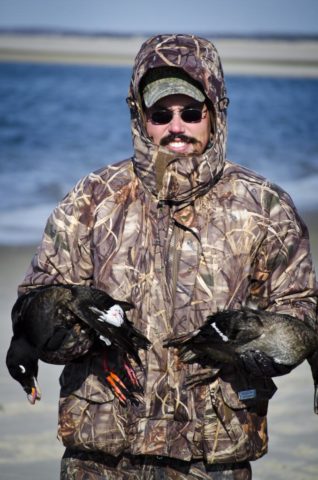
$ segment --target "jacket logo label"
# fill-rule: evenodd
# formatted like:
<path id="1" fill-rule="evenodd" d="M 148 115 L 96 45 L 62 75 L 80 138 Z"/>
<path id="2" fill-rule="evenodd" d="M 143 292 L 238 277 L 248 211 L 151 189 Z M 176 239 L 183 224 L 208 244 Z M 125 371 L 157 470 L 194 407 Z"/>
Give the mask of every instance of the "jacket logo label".
<path id="1" fill-rule="evenodd" d="M 248 389 L 250 390 L 245 390 L 238 392 L 239 399 L 242 401 L 250 399 L 256 398 L 256 390 L 254 389 Z"/>

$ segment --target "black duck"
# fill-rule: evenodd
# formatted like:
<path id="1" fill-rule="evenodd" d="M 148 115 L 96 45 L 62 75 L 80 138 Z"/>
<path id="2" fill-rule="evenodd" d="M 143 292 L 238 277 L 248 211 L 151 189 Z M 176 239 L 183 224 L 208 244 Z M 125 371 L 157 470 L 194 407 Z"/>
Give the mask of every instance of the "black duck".
<path id="1" fill-rule="evenodd" d="M 55 285 L 35 288 L 28 293 L 19 297 L 12 310 L 13 335 L 6 359 L 8 369 L 12 377 L 20 383 L 28 395 L 28 400 L 33 404 L 42 397 L 37 383 L 38 367 L 38 360 L 59 364 L 69 363 L 79 357 L 95 350 L 100 350 L 102 345 L 105 369 L 104 374 L 109 386 L 122 403 L 126 403 L 128 390 L 139 392 L 141 388 L 130 361 L 129 357 L 142 369 L 142 364 L 138 353 L 138 349 L 147 349 L 150 343 L 146 337 L 133 326 L 126 316 L 125 311 L 133 307 L 130 303 L 115 300 L 104 292 L 92 287 L 73 285 Z M 114 373 L 108 366 L 114 366 L 113 359 L 115 350 L 123 363 Z M 124 384 L 120 377 L 121 373 L 128 384 Z M 106 359 L 108 352 L 110 356 L 106 364 Z"/>

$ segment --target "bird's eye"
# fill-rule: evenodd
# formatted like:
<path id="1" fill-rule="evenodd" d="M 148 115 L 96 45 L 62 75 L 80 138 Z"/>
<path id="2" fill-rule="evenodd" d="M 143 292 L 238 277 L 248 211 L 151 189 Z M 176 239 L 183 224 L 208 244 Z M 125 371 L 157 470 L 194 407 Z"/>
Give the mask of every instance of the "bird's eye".
<path id="1" fill-rule="evenodd" d="M 19 365 L 19 367 L 22 373 L 25 373 L 26 371 L 25 367 L 23 365 Z"/>

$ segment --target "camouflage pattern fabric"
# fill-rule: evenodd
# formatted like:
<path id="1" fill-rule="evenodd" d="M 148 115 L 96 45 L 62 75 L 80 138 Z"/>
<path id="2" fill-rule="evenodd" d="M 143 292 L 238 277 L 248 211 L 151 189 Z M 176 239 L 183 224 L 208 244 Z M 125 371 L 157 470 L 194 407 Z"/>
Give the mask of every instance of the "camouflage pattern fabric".
<path id="1" fill-rule="evenodd" d="M 289 196 L 279 188 L 253 172 L 226 160 L 226 93 L 220 61 L 214 46 L 202 38 L 185 35 L 155 36 L 146 42 L 137 56 L 129 92 L 135 157 L 97 171 L 82 179 L 57 207 L 49 218 L 43 238 L 20 290 L 55 283 L 92 284 L 119 299 L 131 302 L 136 306 L 127 315 L 152 343 L 150 351 L 140 353 L 147 373 L 139 376 L 145 391 L 144 402 L 123 409 L 108 389 L 91 374 L 78 390 L 61 397 L 59 411 L 59 437 L 66 447 L 117 456 L 122 454 L 160 456 L 189 461 L 202 460 L 211 465 L 257 459 L 267 452 L 267 405 L 276 388 L 271 380 L 246 378 L 232 371 L 223 372 L 209 383 L 188 388 L 185 383 L 188 376 L 199 376 L 203 369 L 197 364 L 185 365 L 180 362 L 176 350 L 162 348 L 163 339 L 196 329 L 204 323 L 207 315 L 222 309 L 238 308 L 251 303 L 261 309 L 293 315 L 316 326 L 317 291 L 309 248 L 308 233 Z M 200 83 L 213 106 L 215 118 L 213 144 L 203 154 L 176 158 L 164 148 L 154 145 L 145 133 L 139 86 L 142 77 L 149 69 L 167 65 L 182 68 Z M 257 396 L 251 400 L 241 401 L 237 392 L 256 388 Z M 65 378 L 61 375 L 62 391 Z"/>
<path id="2" fill-rule="evenodd" d="M 61 472 L 61 480 L 96 480 L 100 479 L 115 480 L 212 480 L 251 480 L 251 468 L 248 462 L 220 465 L 207 465 L 199 461 L 192 463 L 183 462 L 172 460 L 164 461 L 151 457 L 132 458 L 126 457 L 122 457 L 118 459 L 110 459 L 109 463 L 102 458 L 100 462 L 96 458 L 88 460 L 84 454 L 79 453 L 74 457 L 67 457 L 62 459 Z"/>

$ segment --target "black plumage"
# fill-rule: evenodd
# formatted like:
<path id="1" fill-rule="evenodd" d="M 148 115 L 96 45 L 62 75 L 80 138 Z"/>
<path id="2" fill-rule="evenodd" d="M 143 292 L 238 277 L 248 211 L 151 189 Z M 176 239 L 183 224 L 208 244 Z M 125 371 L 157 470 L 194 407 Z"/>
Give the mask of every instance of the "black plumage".
<path id="1" fill-rule="evenodd" d="M 131 403 L 138 404 L 142 399 L 143 389 L 135 371 L 128 357 L 122 350 L 117 348 L 112 345 L 106 348 L 100 342 L 94 345 L 94 349 L 87 354 L 76 359 L 66 365 L 60 377 L 61 392 L 61 396 L 66 396 L 78 390 L 81 386 L 89 374 L 94 374 L 103 385 L 109 386 L 122 404 L 126 405 L 128 399 Z"/>
<path id="2" fill-rule="evenodd" d="M 179 348 L 180 359 L 186 363 L 197 362 L 206 365 L 219 366 L 223 364 L 229 364 L 238 367 L 248 352 L 260 352 L 271 358 L 279 370 L 284 372 L 284 367 L 294 367 L 300 364 L 303 360 L 307 359 L 310 365 L 315 386 L 314 409 L 318 415 L 318 334 L 314 329 L 304 322 L 292 316 L 245 308 L 246 309 L 221 311 L 208 317 L 202 327 L 187 334 L 165 340 L 165 345 Z"/>
<path id="3" fill-rule="evenodd" d="M 125 311 L 133 307 L 130 303 L 115 300 L 104 292 L 93 287 L 74 285 L 53 285 L 33 289 L 28 293 L 19 297 L 12 310 L 13 335 L 7 355 L 7 366 L 12 377 L 20 383 L 27 393 L 30 403 L 41 397 L 36 382 L 38 371 L 38 360 L 59 364 L 68 363 L 88 353 L 102 357 L 104 362 L 92 362 L 92 368 L 98 370 L 98 376 L 103 375 L 116 396 L 123 403 L 135 393 L 142 390 L 132 366 L 131 359 L 142 369 L 142 363 L 137 350 L 149 348 L 150 343 L 146 337 L 134 327 L 133 323 L 128 320 Z"/>

